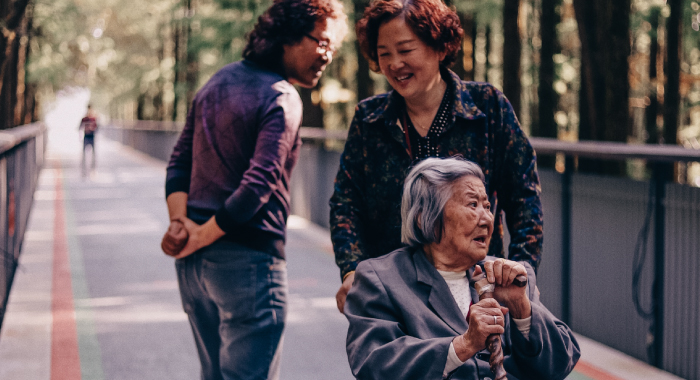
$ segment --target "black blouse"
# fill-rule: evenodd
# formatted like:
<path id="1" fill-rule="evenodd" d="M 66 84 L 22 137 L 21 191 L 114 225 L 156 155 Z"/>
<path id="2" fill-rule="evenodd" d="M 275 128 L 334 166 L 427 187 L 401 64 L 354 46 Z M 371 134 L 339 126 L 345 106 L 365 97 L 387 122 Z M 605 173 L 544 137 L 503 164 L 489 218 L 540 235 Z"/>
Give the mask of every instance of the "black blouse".
<path id="1" fill-rule="evenodd" d="M 421 160 L 430 157 L 439 157 L 438 144 L 439 137 L 444 131 L 450 117 L 453 105 L 454 86 L 450 85 L 445 92 L 438 111 L 426 136 L 422 137 L 417 131 L 412 121 L 407 116 L 407 120 L 409 127 L 409 135 L 411 150 L 414 160 Z"/>

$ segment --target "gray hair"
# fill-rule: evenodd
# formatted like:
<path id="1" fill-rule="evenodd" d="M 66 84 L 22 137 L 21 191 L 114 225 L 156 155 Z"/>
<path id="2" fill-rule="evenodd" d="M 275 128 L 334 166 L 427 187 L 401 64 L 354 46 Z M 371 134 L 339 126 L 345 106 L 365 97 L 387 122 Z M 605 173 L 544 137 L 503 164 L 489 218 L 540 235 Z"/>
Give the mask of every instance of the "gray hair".
<path id="1" fill-rule="evenodd" d="M 410 171 L 405 181 L 402 199 L 401 212 L 402 221 L 401 236 L 402 243 L 412 246 L 420 246 L 440 241 L 442 237 L 444 207 L 453 194 L 453 186 L 456 181 L 464 177 L 470 176 L 478 178 L 484 183 L 485 179 L 481 168 L 475 163 L 459 157 L 450 158 L 428 158 L 415 165 Z"/>

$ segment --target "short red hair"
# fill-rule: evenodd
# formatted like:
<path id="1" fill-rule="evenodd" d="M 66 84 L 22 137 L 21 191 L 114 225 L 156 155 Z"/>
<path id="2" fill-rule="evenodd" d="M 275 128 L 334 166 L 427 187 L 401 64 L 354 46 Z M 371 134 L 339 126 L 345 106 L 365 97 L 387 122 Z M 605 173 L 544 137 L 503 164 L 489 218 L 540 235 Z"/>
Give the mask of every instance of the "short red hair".
<path id="1" fill-rule="evenodd" d="M 375 0 L 365 9 L 363 17 L 356 23 L 356 32 L 361 51 L 370 64 L 370 68 L 375 72 L 379 72 L 377 49 L 378 31 L 381 25 L 399 16 L 403 16 L 407 24 L 417 36 L 427 45 L 436 51 L 445 53 L 445 57 L 440 64 L 448 68 L 455 60 L 460 47 L 463 32 L 457 14 L 440 0 Z"/>

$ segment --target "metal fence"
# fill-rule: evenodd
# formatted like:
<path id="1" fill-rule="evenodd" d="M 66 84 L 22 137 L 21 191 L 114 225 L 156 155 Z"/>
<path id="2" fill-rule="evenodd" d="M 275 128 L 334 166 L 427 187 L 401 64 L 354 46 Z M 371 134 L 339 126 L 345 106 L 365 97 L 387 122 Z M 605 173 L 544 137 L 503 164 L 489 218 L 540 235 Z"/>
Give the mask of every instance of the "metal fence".
<path id="1" fill-rule="evenodd" d="M 547 139 L 532 138 L 531 142 L 540 156 L 561 153 L 567 157 L 567 170 L 563 173 L 545 169 L 540 170 L 543 208 L 545 216 L 543 258 L 538 273 L 538 281 L 543 301 L 553 313 L 570 324 L 574 331 L 687 379 L 700 379 L 700 278 L 697 273 L 700 268 L 700 188 L 664 182 L 659 175 L 649 182 L 579 173 L 572 171 L 573 156 L 603 159 L 645 159 L 650 162 L 700 161 L 700 151 L 668 146 L 635 146 L 611 143 L 568 143 Z M 329 200 L 341 153 L 324 149 L 324 139 L 342 137 L 311 130 L 303 133 L 308 138 L 301 151 L 301 157 L 292 178 L 292 212 L 327 227 L 329 216 Z M 636 269 L 639 276 L 637 287 L 641 308 L 650 315 L 640 316 L 633 301 L 633 280 L 635 273 L 635 249 L 640 264 Z"/>
<path id="2" fill-rule="evenodd" d="M 0 131 L 0 253 L 3 257 L 0 261 L 0 327 L 2 326 L 3 318 L 20 253 L 40 169 L 43 165 L 46 142 L 46 129 L 42 123 L 37 123 Z"/>
<path id="3" fill-rule="evenodd" d="M 563 153 L 567 155 L 567 168 L 564 174 L 542 172 L 543 204 L 547 221 L 550 215 L 559 218 L 560 228 L 545 228 L 545 255 L 554 259 L 551 268 L 544 264 L 537 276 L 544 289 L 559 289 L 559 294 L 543 295 L 543 300 L 557 309 L 558 314 L 577 332 L 687 379 L 700 379 L 697 327 L 700 323 L 700 316 L 688 312 L 700 308 L 700 288 L 694 274 L 697 269 L 698 250 L 700 239 L 700 189 L 667 182 L 673 167 L 666 163 L 700 161 L 700 151 L 676 146 L 652 146 L 609 143 L 565 143 L 553 140 L 533 139 L 533 145 L 539 154 Z M 650 182 L 575 173 L 572 169 L 574 156 L 601 159 L 643 158 L 653 166 Z"/>
<path id="4" fill-rule="evenodd" d="M 700 268 L 700 188 L 664 182 L 661 175 L 656 175 L 649 182 L 578 173 L 573 170 L 573 157 L 621 160 L 635 158 L 655 162 L 700 162 L 700 151 L 674 146 L 647 146 L 592 142 L 569 143 L 548 139 L 531 138 L 538 155 L 565 154 L 567 165 L 564 173 L 541 168 L 542 199 L 545 216 L 543 261 L 537 274 L 543 301 L 553 313 L 570 324 L 574 331 L 687 379 L 700 379 L 700 277 L 696 274 Z M 305 144 L 301 147 L 301 156 L 292 178 L 292 212 L 327 227 L 329 216 L 329 201 L 341 153 L 325 149 L 327 139 L 344 140 L 344 133 L 302 129 Z M 177 126 L 151 128 L 137 123 L 125 128 L 114 127 L 107 135 L 155 157 L 167 160 L 179 133 Z M 637 272 L 639 304 L 648 315 L 641 317 L 633 301 L 633 281 Z M 635 256 L 640 265 L 635 268 Z"/>
<path id="5" fill-rule="evenodd" d="M 168 161 L 182 129 L 182 123 L 145 121 L 119 121 L 101 127 L 99 133 L 110 139 L 145 153 L 153 157 L 161 160 Z"/>

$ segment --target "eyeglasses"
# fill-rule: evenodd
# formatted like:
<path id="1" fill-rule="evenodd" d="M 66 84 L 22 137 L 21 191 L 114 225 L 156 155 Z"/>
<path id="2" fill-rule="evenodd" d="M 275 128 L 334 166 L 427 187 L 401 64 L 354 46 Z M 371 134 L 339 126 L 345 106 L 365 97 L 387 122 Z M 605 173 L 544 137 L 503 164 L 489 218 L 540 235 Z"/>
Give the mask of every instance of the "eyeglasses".
<path id="1" fill-rule="evenodd" d="M 332 55 L 336 52 L 336 48 L 333 45 L 326 41 L 322 41 L 316 38 L 309 34 L 304 34 L 304 36 L 316 42 L 318 46 L 317 48 L 319 53 L 324 55 L 328 53 Z"/>

